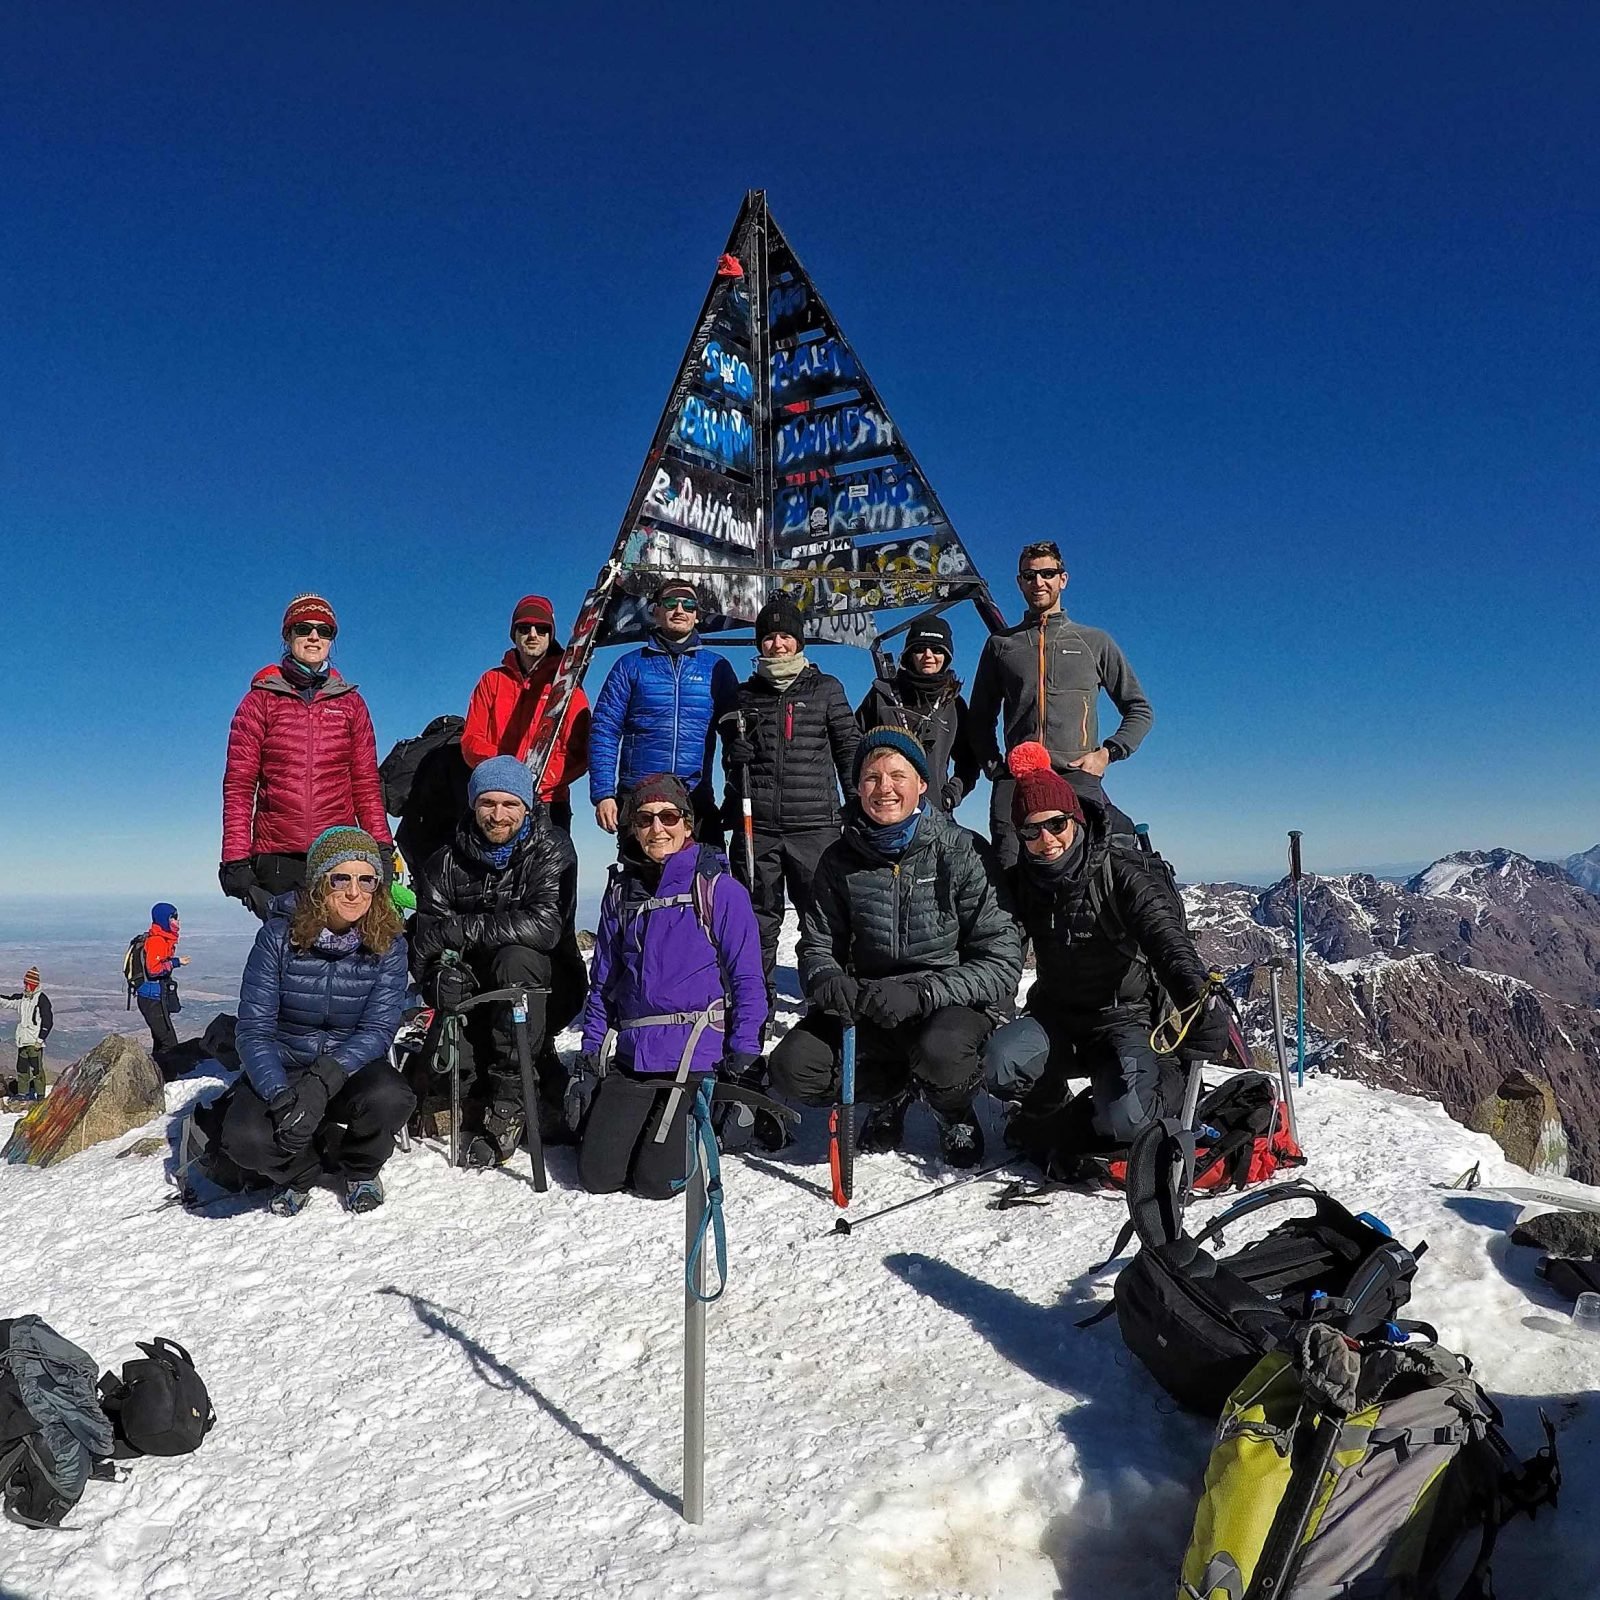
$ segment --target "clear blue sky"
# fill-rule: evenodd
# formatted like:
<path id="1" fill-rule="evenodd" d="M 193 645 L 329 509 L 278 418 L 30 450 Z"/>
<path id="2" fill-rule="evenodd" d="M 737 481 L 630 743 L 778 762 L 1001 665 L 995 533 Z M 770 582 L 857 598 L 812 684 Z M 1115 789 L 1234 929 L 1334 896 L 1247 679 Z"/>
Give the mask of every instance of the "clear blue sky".
<path id="1" fill-rule="evenodd" d="M 1150 822 L 1184 877 L 1277 874 L 1285 828 L 1305 829 L 1308 866 L 1330 870 L 1500 844 L 1557 856 L 1600 839 L 1595 577 L 1600 225 L 1600 10 L 1589 4 L 862 4 L 700 9 L 475 3 L 162 4 L 13 7 L 0 60 L 7 143 L 0 365 L 0 507 L 9 640 L 0 725 L 0 890 L 108 888 L 171 897 L 214 886 L 224 733 L 252 671 L 274 658 L 287 596 L 313 586 L 333 598 L 343 625 L 335 659 L 371 702 L 381 748 L 464 701 L 503 647 L 511 600 L 542 588 L 567 619 L 610 543 L 714 261 L 745 188 L 761 185 L 1009 612 L 1017 543 L 1048 532 L 1068 551 L 1068 608 L 1121 640 L 1158 711 L 1146 748 L 1112 773 L 1114 797 Z M 970 615 L 958 627 L 959 666 L 971 673 L 981 636 Z M 865 687 L 864 659 L 833 651 L 851 690 Z"/>

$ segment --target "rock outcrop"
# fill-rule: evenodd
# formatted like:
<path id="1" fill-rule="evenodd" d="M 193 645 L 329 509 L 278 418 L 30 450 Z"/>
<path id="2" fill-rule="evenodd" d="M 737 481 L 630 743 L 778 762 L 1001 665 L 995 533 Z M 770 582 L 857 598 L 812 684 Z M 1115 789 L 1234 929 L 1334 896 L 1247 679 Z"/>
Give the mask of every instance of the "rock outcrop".
<path id="1" fill-rule="evenodd" d="M 105 1140 L 119 1138 L 165 1111 L 162 1075 L 148 1053 L 137 1043 L 119 1034 L 111 1034 L 57 1077 L 47 1096 L 18 1121 L 0 1157 L 7 1162 L 47 1166 Z"/>

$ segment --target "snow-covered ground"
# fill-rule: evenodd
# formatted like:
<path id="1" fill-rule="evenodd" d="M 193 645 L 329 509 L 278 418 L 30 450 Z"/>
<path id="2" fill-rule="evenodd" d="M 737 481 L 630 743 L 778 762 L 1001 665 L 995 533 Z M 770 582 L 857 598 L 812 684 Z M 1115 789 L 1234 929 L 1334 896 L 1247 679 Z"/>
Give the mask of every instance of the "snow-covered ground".
<path id="1" fill-rule="evenodd" d="M 329 1192 L 288 1221 L 239 1200 L 195 1216 L 168 1205 L 161 1160 L 115 1157 L 122 1140 L 46 1170 L 0 1167 L 1 1315 L 37 1312 L 111 1368 L 156 1332 L 188 1344 L 211 1388 L 220 1423 L 197 1455 L 137 1461 L 124 1484 L 92 1484 L 62 1530 L 39 1532 L 0 1522 L 0 1596 L 16 1600 L 455 1600 L 471 1597 L 989 1597 L 1022 1600 L 1170 1597 L 1208 1447 L 1208 1426 L 1176 1411 L 1121 1346 L 1114 1320 L 1082 1333 L 1072 1323 L 1110 1287 L 1087 1273 L 1108 1251 L 1123 1214 L 1107 1197 L 1061 1194 L 1042 1207 L 991 1211 L 995 1180 L 982 1180 L 843 1238 L 833 1235 L 820 1121 L 812 1118 L 796 1151 L 725 1164 L 732 1283 L 709 1317 L 708 1518 L 696 1529 L 679 1518 L 683 1208 L 576 1192 L 571 1151 L 551 1152 L 551 1192 L 534 1194 L 522 1158 L 504 1172 L 457 1173 L 430 1147 L 395 1156 L 385 1174 L 390 1203 L 368 1218 L 345 1215 Z M 1313 1180 L 1428 1244 L 1413 1305 L 1503 1399 L 1514 1444 L 1533 1450 L 1541 1404 L 1559 1425 L 1567 1483 L 1560 1512 L 1507 1528 L 1495 1561 L 1505 1600 L 1600 1595 L 1599 1340 L 1580 1339 L 1506 1232 L 1514 1207 L 1433 1188 L 1481 1160 L 1485 1183 L 1527 1181 L 1492 1145 L 1421 1101 L 1318 1077 L 1304 1091 L 1299 1114 Z M 857 1215 L 940 1182 L 931 1123 L 915 1112 L 912 1151 L 859 1163 Z M 207 1085 L 172 1085 L 169 1114 Z"/>

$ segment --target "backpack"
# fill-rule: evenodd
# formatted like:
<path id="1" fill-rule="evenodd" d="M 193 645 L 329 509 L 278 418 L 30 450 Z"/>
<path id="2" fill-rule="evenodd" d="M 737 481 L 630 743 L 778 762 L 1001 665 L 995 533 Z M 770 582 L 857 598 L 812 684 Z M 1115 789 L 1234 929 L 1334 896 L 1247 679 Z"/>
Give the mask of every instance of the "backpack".
<path id="1" fill-rule="evenodd" d="M 1555 1503 L 1561 1478 L 1552 1425 L 1541 1411 L 1547 1444 L 1530 1462 L 1519 1463 L 1501 1433 L 1501 1412 L 1471 1375 L 1470 1363 L 1435 1343 L 1352 1348 L 1330 1328 L 1305 1329 L 1294 1353 L 1275 1352 L 1255 1366 L 1228 1399 L 1217 1429 L 1177 1590 L 1182 1600 L 1385 1600 L 1489 1597 L 1489 1563 L 1498 1530 L 1515 1512 Z"/>
<path id="2" fill-rule="evenodd" d="M 126 988 L 126 1009 L 132 1010 L 137 989 L 150 979 L 145 960 L 146 934 L 142 932 L 129 941 L 123 965 Z"/>
<path id="3" fill-rule="evenodd" d="M 447 714 L 431 720 L 420 735 L 399 741 L 385 757 L 378 769 L 386 813 L 397 818 L 405 814 L 418 769 L 428 754 L 454 740 L 459 744 L 459 737 L 465 726 L 465 718 Z"/>
<path id="4" fill-rule="evenodd" d="M 1190 1188 L 1198 1192 L 1246 1187 L 1267 1181 L 1283 1169 L 1305 1165 L 1306 1157 L 1288 1130 L 1287 1111 L 1269 1074 L 1250 1071 L 1235 1074 L 1213 1089 L 1202 1088 L 1196 1103 L 1195 1141 Z M 1126 1187 L 1131 1147 L 1108 1143 L 1093 1130 L 1093 1092 L 1086 1088 L 1060 1107 L 1041 1116 L 1028 1113 L 1027 1101 L 1006 1127 L 1006 1141 L 1039 1167 L 1050 1182 L 1116 1189 Z M 1157 1114 L 1174 1116 L 1184 1101 L 1184 1077 L 1170 1060 L 1163 1060 Z"/>
<path id="5" fill-rule="evenodd" d="M 0 1491 L 6 1516 L 32 1527 L 57 1526 L 80 1498 L 96 1460 L 111 1457 L 114 1444 L 113 1428 L 98 1404 L 95 1387 L 98 1368 L 93 1358 L 34 1315 L 0 1321 Z"/>
<path id="6" fill-rule="evenodd" d="M 100 1380 L 99 1393 L 116 1435 L 115 1457 L 143 1455 L 172 1456 L 196 1451 L 217 1420 L 205 1386 L 183 1346 L 158 1336 L 151 1342 L 138 1343 L 146 1357 L 124 1362 L 120 1379 L 108 1373 Z"/>
<path id="7" fill-rule="evenodd" d="M 1189 1143 L 1171 1121 L 1144 1128 L 1132 1147 L 1127 1188 L 1130 1219 L 1110 1254 L 1114 1260 L 1135 1233 L 1142 1248 L 1115 1278 L 1112 1303 L 1078 1325 L 1089 1326 L 1114 1312 L 1125 1344 L 1169 1394 L 1184 1407 L 1215 1417 L 1230 1393 L 1259 1359 L 1282 1346 L 1298 1322 L 1324 1323 L 1352 1337 L 1401 1336 L 1400 1309 L 1406 1305 L 1423 1243 L 1406 1250 L 1375 1217 L 1355 1214 L 1308 1182 L 1296 1181 L 1242 1197 L 1192 1238 L 1182 1226 Z M 1312 1202 L 1313 1215 L 1291 1217 L 1228 1256 L 1219 1258 L 1205 1247 L 1223 1245 L 1225 1229 L 1267 1207 L 1299 1200 Z"/>

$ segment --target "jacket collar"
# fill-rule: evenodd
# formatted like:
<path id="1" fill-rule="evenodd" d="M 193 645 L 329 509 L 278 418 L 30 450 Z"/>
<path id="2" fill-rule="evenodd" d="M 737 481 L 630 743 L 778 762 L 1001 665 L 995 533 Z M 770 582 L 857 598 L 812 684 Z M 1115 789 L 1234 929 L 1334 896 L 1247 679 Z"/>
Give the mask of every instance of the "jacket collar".
<path id="1" fill-rule="evenodd" d="M 532 846 L 537 834 L 545 823 L 545 807 L 536 799 L 528 811 L 527 828 L 512 843 L 512 849 L 505 868 L 496 868 L 486 859 L 490 847 L 479 832 L 471 811 L 464 814 L 458 824 L 455 836 L 454 850 L 458 858 L 465 858 L 491 871 L 509 871 Z"/>
<path id="2" fill-rule="evenodd" d="M 842 834 L 859 857 L 876 864 L 891 865 L 892 861 L 873 846 L 862 830 L 864 816 L 858 799 L 851 799 L 845 806 Z M 898 859 L 902 864 L 931 846 L 934 840 L 949 824 L 935 804 L 927 803 L 910 841 Z"/>
<path id="3" fill-rule="evenodd" d="M 514 679 L 518 684 L 527 687 L 545 681 L 553 677 L 563 655 L 563 647 L 553 643 L 546 654 L 530 673 L 524 674 L 521 667 L 519 654 L 515 647 L 508 649 L 502 659 L 499 669 Z"/>
<path id="4" fill-rule="evenodd" d="M 251 688 L 301 698 L 301 691 L 296 689 L 283 674 L 280 664 L 275 662 L 257 671 L 252 680 Z M 342 678 L 336 668 L 331 668 L 326 683 L 318 687 L 313 698 L 327 698 L 354 690 L 357 685 Z"/>

